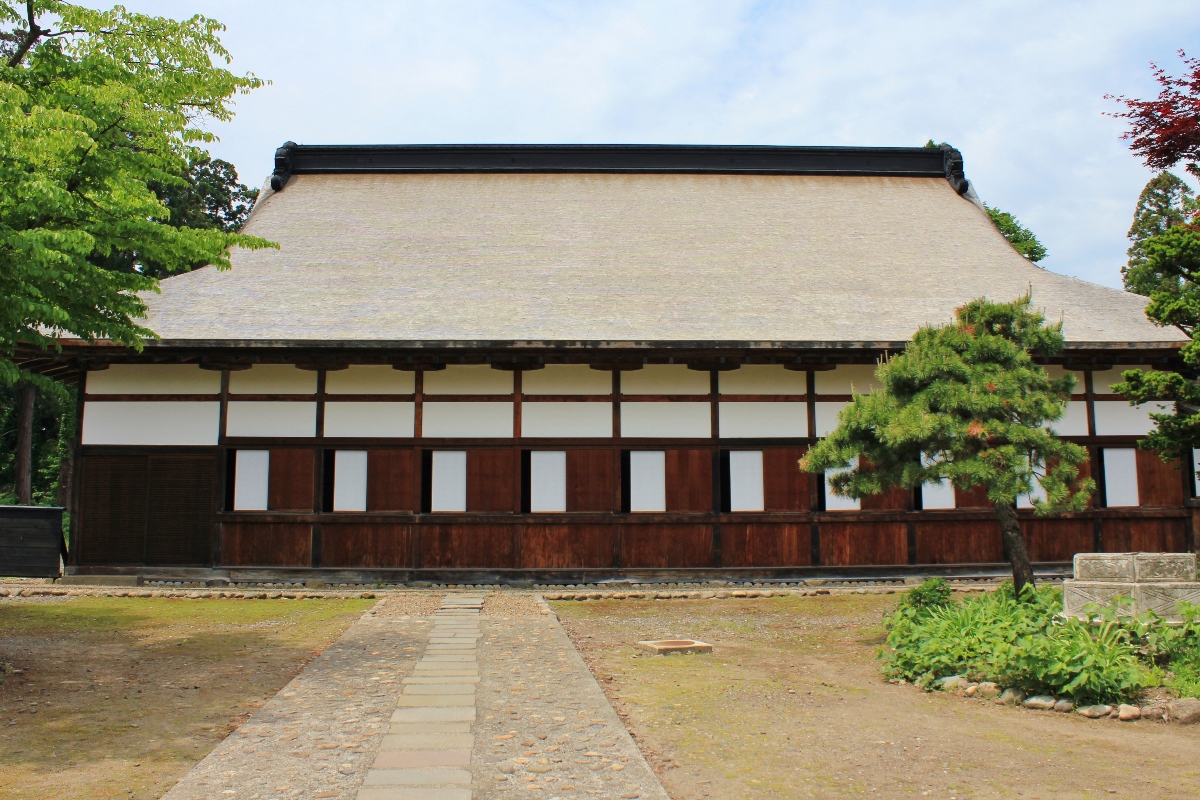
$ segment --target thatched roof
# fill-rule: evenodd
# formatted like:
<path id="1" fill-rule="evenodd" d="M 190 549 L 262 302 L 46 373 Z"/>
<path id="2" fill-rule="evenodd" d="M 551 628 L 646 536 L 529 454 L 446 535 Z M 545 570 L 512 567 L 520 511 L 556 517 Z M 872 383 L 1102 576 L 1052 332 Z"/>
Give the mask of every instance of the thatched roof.
<path id="1" fill-rule="evenodd" d="M 947 174 L 925 176 L 918 170 L 823 170 L 686 171 L 505 171 L 297 171 L 265 192 L 245 231 L 279 242 L 281 250 L 234 253 L 232 271 L 202 269 L 163 281 L 161 295 L 149 295 L 149 325 L 168 343 L 306 343 L 331 342 L 430 345 L 457 343 L 701 343 L 719 345 L 868 346 L 904 342 L 920 324 L 948 322 L 957 306 L 977 296 L 1008 301 L 1029 290 L 1050 319 L 1062 318 L 1072 347 L 1169 346 L 1185 340 L 1181 333 L 1149 324 L 1141 297 L 1042 270 L 1016 253 L 999 234 L 971 193 L 960 195 Z"/>

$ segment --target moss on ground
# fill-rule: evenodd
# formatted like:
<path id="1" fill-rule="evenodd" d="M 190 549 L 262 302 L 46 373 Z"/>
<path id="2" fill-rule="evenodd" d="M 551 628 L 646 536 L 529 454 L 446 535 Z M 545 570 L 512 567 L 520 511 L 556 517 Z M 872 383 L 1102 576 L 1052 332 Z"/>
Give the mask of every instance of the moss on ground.
<path id="1" fill-rule="evenodd" d="M 7 601 L 0 604 L 0 658 L 12 666 L 0 693 L 0 796 L 16 798 L 158 798 L 199 759 L 289 681 L 375 601 L 369 600 L 259 600 L 84 597 Z"/>

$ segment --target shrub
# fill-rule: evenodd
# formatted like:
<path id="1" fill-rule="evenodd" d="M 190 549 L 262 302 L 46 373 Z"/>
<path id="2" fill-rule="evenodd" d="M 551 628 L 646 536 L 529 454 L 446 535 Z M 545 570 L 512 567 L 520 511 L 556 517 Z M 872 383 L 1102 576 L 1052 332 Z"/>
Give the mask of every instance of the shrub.
<path id="1" fill-rule="evenodd" d="M 1029 588 L 1023 602 L 1017 602 L 1009 582 L 996 592 L 931 607 L 903 601 L 894 612 L 886 616 L 887 644 L 881 651 L 884 673 L 893 678 L 904 678 L 926 686 L 936 678 L 957 675 L 1032 692 L 1069 696 L 1078 702 L 1112 702 L 1133 698 L 1144 687 L 1148 669 L 1139 662 L 1133 634 L 1113 618 L 1094 623 L 1057 616 L 1062 608 L 1061 591 L 1054 587 Z"/>
<path id="2" fill-rule="evenodd" d="M 944 607 L 952 603 L 952 595 L 951 588 L 943 578 L 938 577 L 926 580 L 919 586 L 905 593 L 898 607 L 902 609 L 913 609 L 919 614 L 926 610 Z"/>

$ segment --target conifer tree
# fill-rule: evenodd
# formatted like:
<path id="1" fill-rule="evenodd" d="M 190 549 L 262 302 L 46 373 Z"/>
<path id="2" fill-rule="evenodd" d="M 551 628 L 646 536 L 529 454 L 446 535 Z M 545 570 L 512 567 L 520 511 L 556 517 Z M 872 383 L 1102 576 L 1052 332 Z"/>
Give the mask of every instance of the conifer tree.
<path id="1" fill-rule="evenodd" d="M 1047 325 L 1027 295 L 1007 304 L 978 299 L 957 310 L 955 323 L 920 328 L 902 353 L 882 361 L 876 373 L 881 388 L 867 395 L 856 395 L 840 414 L 838 429 L 812 447 L 800 462 L 801 470 L 830 473 L 829 483 L 836 494 L 859 498 L 897 487 L 912 488 L 945 480 L 962 490 L 985 488 L 1001 527 L 1005 557 L 1011 564 L 1017 597 L 1034 581 L 1016 508 L 1018 497 L 1029 496 L 1038 515 L 1084 509 L 1094 489 L 1094 481 L 1080 477 L 1079 467 L 1089 458 L 1085 447 L 1059 439 L 1049 427 L 1063 415 L 1075 381 L 1070 374 L 1054 380 L 1032 359 L 1060 353 L 1064 343 L 1061 323 Z"/>

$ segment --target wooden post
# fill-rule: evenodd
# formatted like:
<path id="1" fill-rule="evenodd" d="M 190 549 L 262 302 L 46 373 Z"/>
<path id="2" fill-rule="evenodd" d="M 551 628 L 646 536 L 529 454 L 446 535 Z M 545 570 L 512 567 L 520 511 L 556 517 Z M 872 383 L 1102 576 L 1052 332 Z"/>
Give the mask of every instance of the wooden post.
<path id="1" fill-rule="evenodd" d="M 16 504 L 21 505 L 32 505 L 32 437 L 33 419 L 36 391 L 32 384 L 22 382 L 17 389 L 17 434 L 15 458 L 15 482 Z"/>

